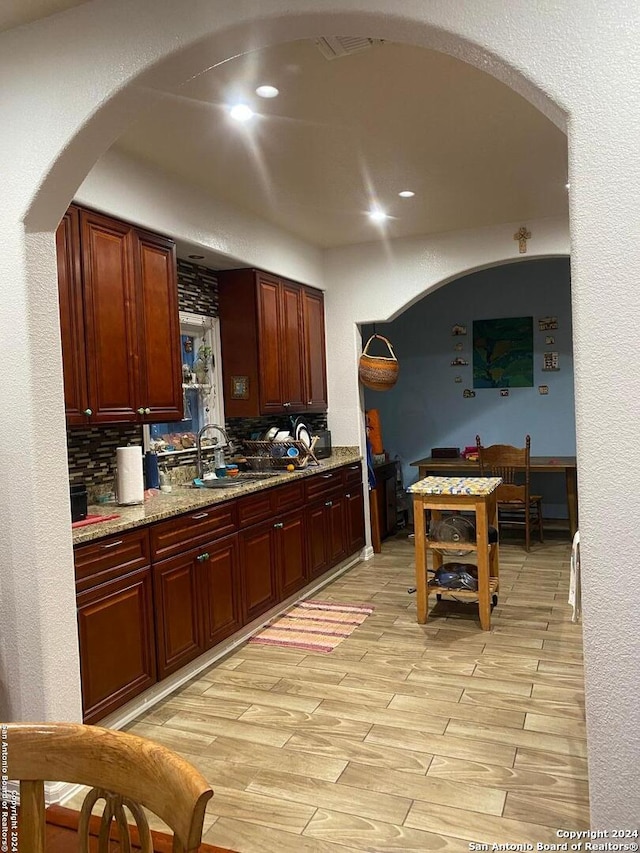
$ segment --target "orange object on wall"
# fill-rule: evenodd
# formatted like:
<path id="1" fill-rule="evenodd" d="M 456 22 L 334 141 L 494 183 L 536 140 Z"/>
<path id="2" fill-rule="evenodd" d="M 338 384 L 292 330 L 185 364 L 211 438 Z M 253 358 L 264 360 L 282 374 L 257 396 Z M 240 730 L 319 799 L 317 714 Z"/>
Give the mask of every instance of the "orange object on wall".
<path id="1" fill-rule="evenodd" d="M 368 437 L 371 445 L 372 453 L 377 455 L 384 453 L 384 448 L 383 444 L 379 414 L 378 410 L 374 409 L 365 411 L 366 424 L 368 433 Z"/>

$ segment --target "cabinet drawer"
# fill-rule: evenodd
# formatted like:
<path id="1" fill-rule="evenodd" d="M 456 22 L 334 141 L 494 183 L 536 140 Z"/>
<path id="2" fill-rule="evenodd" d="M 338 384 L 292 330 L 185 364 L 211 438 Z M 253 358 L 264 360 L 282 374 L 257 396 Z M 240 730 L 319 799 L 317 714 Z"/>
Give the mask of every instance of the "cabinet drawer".
<path id="1" fill-rule="evenodd" d="M 353 464 L 346 466 L 341 469 L 342 473 L 343 482 L 345 486 L 352 486 L 362 484 L 362 464 L 358 462 Z"/>
<path id="2" fill-rule="evenodd" d="M 273 514 L 271 490 L 264 490 L 266 491 L 247 496 L 238 500 L 238 519 L 240 530 L 269 518 Z"/>
<path id="3" fill-rule="evenodd" d="M 212 506 L 199 509 L 170 520 L 156 524 L 151 527 L 151 549 L 152 559 L 156 561 L 167 558 L 216 538 L 235 532 L 237 525 L 236 502 L 230 501 L 217 506 Z"/>
<path id="4" fill-rule="evenodd" d="M 77 546 L 74 551 L 76 590 L 80 592 L 99 583 L 103 583 L 135 570 L 149 565 L 150 559 L 148 527 L 143 529 L 112 536 L 89 544 Z"/>
<path id="5" fill-rule="evenodd" d="M 317 474 L 304 481 L 307 501 L 312 501 L 318 499 L 337 486 L 342 486 L 342 476 L 341 469 L 335 469 L 321 474 Z"/>
<path id="6" fill-rule="evenodd" d="M 304 484 L 301 480 L 272 490 L 272 507 L 274 514 L 289 510 L 298 508 L 303 506 L 305 497 L 304 488 Z"/>

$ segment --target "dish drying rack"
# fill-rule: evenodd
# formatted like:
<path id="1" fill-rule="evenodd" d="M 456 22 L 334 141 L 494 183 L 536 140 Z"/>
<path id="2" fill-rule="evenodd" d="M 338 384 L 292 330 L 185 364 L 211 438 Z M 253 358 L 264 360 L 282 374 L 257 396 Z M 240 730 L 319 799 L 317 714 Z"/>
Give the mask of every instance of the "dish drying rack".
<path id="1" fill-rule="evenodd" d="M 313 451 L 319 437 L 313 435 L 310 446 L 300 440 L 288 439 L 282 441 L 264 440 L 244 440 L 243 445 L 247 461 L 252 470 L 264 470 L 270 468 L 285 468 L 289 465 L 293 465 L 297 469 L 301 469 L 310 464 L 320 465 Z M 287 456 L 288 449 L 293 447 L 299 451 L 297 456 Z M 275 447 L 284 448 L 284 454 L 280 456 L 273 453 Z"/>

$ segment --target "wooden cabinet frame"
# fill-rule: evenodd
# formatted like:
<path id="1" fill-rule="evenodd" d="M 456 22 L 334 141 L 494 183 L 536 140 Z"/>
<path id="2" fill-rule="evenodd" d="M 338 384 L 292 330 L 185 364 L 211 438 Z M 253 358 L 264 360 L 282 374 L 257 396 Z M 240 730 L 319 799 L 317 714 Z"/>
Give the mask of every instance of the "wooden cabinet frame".
<path id="1" fill-rule="evenodd" d="M 63 218 L 56 234 L 64 379 L 67 419 L 69 426 L 119 422 L 176 421 L 183 416 L 175 243 L 167 238 L 144 231 L 124 222 L 72 205 Z"/>
<path id="2" fill-rule="evenodd" d="M 218 278 L 221 339 L 223 362 L 225 409 L 228 417 L 244 417 L 286 413 L 325 412 L 327 407 L 326 356 L 324 320 L 324 296 L 322 291 L 254 269 L 220 271 Z M 235 391 L 240 385 L 248 390 L 241 396 Z"/>

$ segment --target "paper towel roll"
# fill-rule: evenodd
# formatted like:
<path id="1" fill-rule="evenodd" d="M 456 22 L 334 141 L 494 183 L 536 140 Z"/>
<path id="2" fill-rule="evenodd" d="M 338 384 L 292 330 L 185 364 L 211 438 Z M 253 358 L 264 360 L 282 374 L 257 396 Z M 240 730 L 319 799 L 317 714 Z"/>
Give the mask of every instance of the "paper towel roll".
<path id="1" fill-rule="evenodd" d="M 138 446 L 118 447 L 116 451 L 117 467 L 117 500 L 119 505 L 127 505 L 142 504 L 144 500 L 143 465 L 142 460 L 142 448 Z"/>

